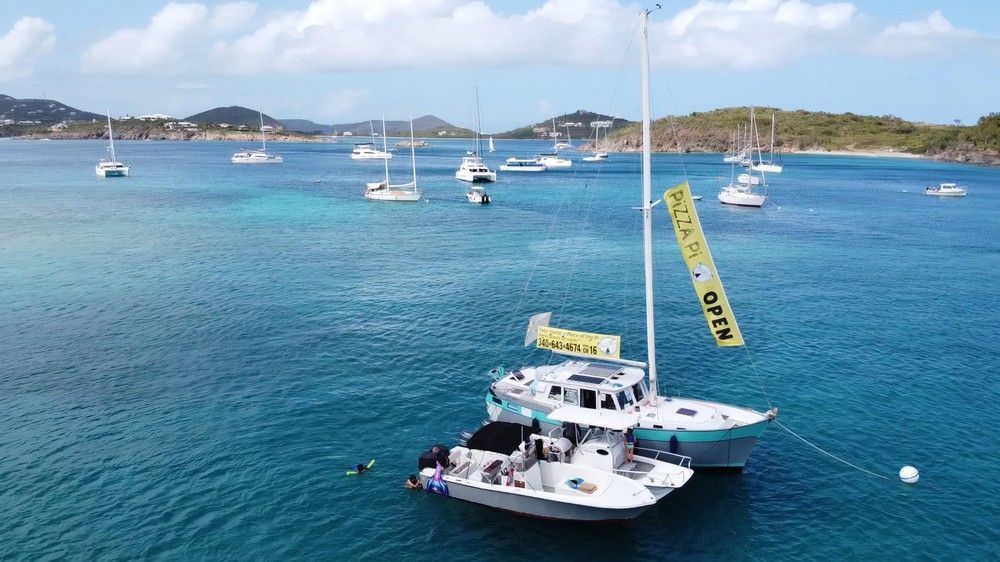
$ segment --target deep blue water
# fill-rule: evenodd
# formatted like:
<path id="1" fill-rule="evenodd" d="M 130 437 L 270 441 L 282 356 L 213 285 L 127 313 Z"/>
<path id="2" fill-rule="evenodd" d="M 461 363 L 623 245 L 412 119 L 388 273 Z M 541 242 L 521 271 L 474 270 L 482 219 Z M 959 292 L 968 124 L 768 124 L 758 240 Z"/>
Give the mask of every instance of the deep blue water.
<path id="1" fill-rule="evenodd" d="M 713 198 L 725 169 L 718 155 L 656 155 L 653 174 L 658 192 L 687 176 L 698 194 L 701 219 L 760 377 L 743 350 L 714 348 L 663 212 L 657 214 L 656 284 L 661 391 L 765 408 L 762 386 L 789 428 L 859 465 L 891 478 L 883 481 L 840 465 L 772 426 L 741 475 L 697 474 L 690 484 L 629 525 L 586 527 L 529 520 L 400 488 L 420 452 L 433 442 L 450 442 L 482 420 L 489 368 L 549 361 L 547 354 L 520 346 L 528 314 L 554 309 L 556 325 L 623 335 L 626 356 L 643 358 L 643 327 L 637 155 L 612 155 L 610 162 L 542 174 L 502 174 L 489 207 L 470 206 L 452 175 L 465 143 L 440 141 L 418 153 L 419 179 L 430 201 L 412 205 L 365 202 L 361 186 L 381 176 L 380 163 L 350 161 L 348 144 L 274 144 L 286 157 L 283 167 L 235 167 L 227 161 L 237 145 L 226 143 L 120 143 L 120 157 L 134 167 L 130 179 L 99 179 L 93 173 L 102 143 L 4 140 L 0 150 L 0 559 L 368 559 L 577 559 L 603 552 L 629 558 L 798 559 L 993 558 L 1000 556 L 1000 470 L 997 466 L 1000 376 L 1000 170 L 935 162 L 790 155 L 763 210 L 725 208 Z M 960 201 L 923 197 L 922 186 L 943 181 L 966 184 L 971 194 Z M 544 145 L 500 140 L 493 166 L 509 154 L 532 154 Z M 922 469 L 918 486 L 902 485 L 894 474 L 905 463 Z M 361 478 L 344 476 L 347 467 L 377 457 L 375 471 Z M 391 162 L 395 180 L 408 178 L 410 160 L 402 153 Z"/>

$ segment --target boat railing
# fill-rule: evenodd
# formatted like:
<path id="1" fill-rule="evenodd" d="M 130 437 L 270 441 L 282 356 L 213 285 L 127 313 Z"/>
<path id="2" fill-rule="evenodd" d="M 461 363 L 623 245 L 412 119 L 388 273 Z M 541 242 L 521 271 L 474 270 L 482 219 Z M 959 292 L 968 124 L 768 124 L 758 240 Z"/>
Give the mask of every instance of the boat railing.
<path id="1" fill-rule="evenodd" d="M 691 457 L 655 449 L 640 447 L 633 449 L 645 456 L 652 458 L 656 460 L 673 464 L 690 469 L 692 461 Z"/>

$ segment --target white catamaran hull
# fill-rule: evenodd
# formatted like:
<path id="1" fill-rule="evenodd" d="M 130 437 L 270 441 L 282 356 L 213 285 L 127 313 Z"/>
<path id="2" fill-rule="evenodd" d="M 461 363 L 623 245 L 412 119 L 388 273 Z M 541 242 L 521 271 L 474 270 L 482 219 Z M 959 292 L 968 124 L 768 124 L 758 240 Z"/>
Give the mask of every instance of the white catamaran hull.
<path id="1" fill-rule="evenodd" d="M 496 173 L 491 171 L 489 172 L 472 172 L 468 170 L 460 169 L 455 173 L 455 178 L 459 180 L 474 183 L 479 183 L 496 182 Z"/>

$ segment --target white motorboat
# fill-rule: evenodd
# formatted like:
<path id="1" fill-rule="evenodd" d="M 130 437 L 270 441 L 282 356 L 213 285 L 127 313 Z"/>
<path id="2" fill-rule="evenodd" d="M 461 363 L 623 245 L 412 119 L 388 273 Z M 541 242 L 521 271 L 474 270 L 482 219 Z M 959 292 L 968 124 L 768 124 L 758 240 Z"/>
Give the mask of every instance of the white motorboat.
<path id="1" fill-rule="evenodd" d="M 479 107 L 478 87 L 476 87 L 475 92 L 477 115 L 477 126 L 475 138 L 476 150 L 467 152 L 455 174 L 456 179 L 473 183 L 488 182 L 496 182 L 497 176 L 495 171 L 489 169 L 481 157 L 482 145 L 480 134 L 481 126 L 481 119 Z"/>
<path id="2" fill-rule="evenodd" d="M 510 157 L 498 168 L 502 171 L 519 172 L 540 172 L 545 171 L 546 167 L 536 158 L 521 159 L 514 157 Z"/>
<path id="3" fill-rule="evenodd" d="M 547 169 L 559 169 L 571 167 L 572 161 L 568 159 L 560 158 L 557 153 L 553 152 L 548 153 L 543 153 L 538 155 L 537 160 Z"/>
<path id="4" fill-rule="evenodd" d="M 967 195 L 967 190 L 954 183 L 941 183 L 940 185 L 927 187 L 924 191 L 925 195 L 948 197 L 963 197 Z"/>
<path id="5" fill-rule="evenodd" d="M 467 199 L 470 203 L 484 205 L 489 204 L 491 201 L 489 194 L 485 190 L 485 189 L 478 185 L 473 185 L 467 193 Z"/>
<path id="6" fill-rule="evenodd" d="M 656 498 L 643 484 L 628 477 L 588 466 L 547 460 L 542 442 L 531 442 L 524 446 L 524 439 L 529 437 L 518 424 L 492 423 L 484 426 L 468 439 L 467 446 L 459 446 L 449 449 L 437 445 L 421 457 L 419 478 L 424 488 L 442 495 L 526 516 L 566 521 L 621 521 L 633 519 L 656 503 Z"/>
<path id="7" fill-rule="evenodd" d="M 605 152 L 597 152 L 593 155 L 584 157 L 581 160 L 585 162 L 598 162 L 603 161 L 608 159 L 609 155 Z"/>
<path id="8" fill-rule="evenodd" d="M 634 447 L 632 461 L 628 460 L 624 434 L 628 429 L 633 431 L 639 427 L 638 415 L 634 412 L 623 412 L 587 409 L 576 406 L 564 406 L 553 411 L 549 416 L 552 420 L 561 422 L 564 426 L 551 430 L 542 443 L 549 446 L 549 454 L 561 462 L 592 467 L 628 477 L 645 485 L 658 501 L 688 482 L 693 475 L 690 457 L 642 447 Z M 581 432 L 580 427 L 588 428 Z M 565 437 L 568 428 L 569 438 Z M 539 437 L 533 435 L 532 440 Z"/>
<path id="9" fill-rule="evenodd" d="M 548 331 L 543 343 L 540 326 L 546 326 L 551 313 L 536 315 L 530 320 L 525 345 L 535 342 L 538 347 L 572 358 L 561 363 L 523 367 L 508 371 L 499 367 L 491 371 L 494 380 L 486 397 L 487 412 L 491 420 L 540 425 L 543 431 L 560 425 L 550 417 L 559 407 L 576 406 L 593 411 L 604 410 L 637 414 L 638 425 L 634 432 L 638 446 L 691 457 L 694 468 L 742 470 L 760 437 L 777 414 L 776 408 L 763 412 L 723 403 L 691 398 L 660 396 L 658 391 L 653 268 L 653 207 L 664 200 L 654 200 L 652 193 L 651 132 L 649 78 L 648 12 L 641 13 L 642 69 L 642 185 L 641 196 L 646 334 L 646 362 L 630 361 L 619 357 L 620 341 L 612 336 L 566 331 L 571 335 L 559 340 L 558 331 Z M 717 282 L 717 275 L 706 244 L 702 239 L 698 267 L 689 264 L 691 279 Z M 712 333 L 719 345 L 742 345 L 742 336 L 734 337 L 735 321 L 723 316 Z M 697 219 L 692 204 L 684 205 L 683 216 Z M 683 202 L 687 187 L 683 184 L 667 193 L 679 193 Z M 720 283 L 713 301 L 725 299 Z M 672 214 L 681 211 L 676 200 L 668 211 Z M 681 227 L 670 218 L 678 234 Z"/>
<path id="10" fill-rule="evenodd" d="M 260 127 L 262 145 L 260 150 L 243 148 L 231 157 L 231 162 L 235 164 L 283 164 L 283 157 L 280 155 L 267 153 L 266 148 L 266 141 L 262 110 L 259 109 Z"/>
<path id="11" fill-rule="evenodd" d="M 130 171 L 129 166 L 117 161 L 113 137 L 113 130 L 111 121 L 109 104 L 108 103 L 107 114 L 109 141 L 109 158 L 101 160 L 95 167 L 95 174 L 101 177 L 124 177 L 129 175 Z"/>
<path id="12" fill-rule="evenodd" d="M 411 117 L 410 122 L 410 141 L 411 157 L 412 181 L 405 184 L 393 185 L 389 181 L 388 159 L 383 159 L 385 171 L 384 181 L 379 182 L 367 183 L 364 197 L 369 200 L 407 202 L 417 202 L 422 198 L 417 186 L 417 181 L 415 161 L 415 145 L 413 141 L 413 126 Z M 383 119 L 383 151 L 385 148 L 385 124 Z"/>
<path id="13" fill-rule="evenodd" d="M 390 159 L 394 156 L 386 149 L 378 150 L 375 141 L 373 122 L 369 119 L 371 134 L 371 142 L 365 143 L 356 143 L 350 155 L 350 159 L 359 160 Z M 385 131 L 383 129 L 383 141 Z"/>
<path id="14" fill-rule="evenodd" d="M 753 207 L 761 207 L 768 196 L 754 192 L 748 186 L 741 184 L 735 184 L 731 183 L 720 190 L 718 197 L 721 203 L 738 206 Z"/>

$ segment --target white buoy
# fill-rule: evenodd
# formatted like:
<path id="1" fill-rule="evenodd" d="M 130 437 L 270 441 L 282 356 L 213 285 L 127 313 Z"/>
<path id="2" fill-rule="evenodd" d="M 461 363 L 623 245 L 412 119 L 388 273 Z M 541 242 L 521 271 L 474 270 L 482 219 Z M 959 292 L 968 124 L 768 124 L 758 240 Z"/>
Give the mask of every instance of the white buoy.
<path id="1" fill-rule="evenodd" d="M 919 471 L 915 467 L 911 466 L 905 466 L 900 469 L 899 473 L 899 477 L 902 482 L 909 484 L 916 484 L 919 479 Z"/>

